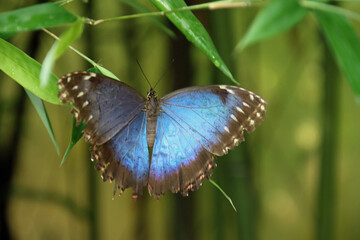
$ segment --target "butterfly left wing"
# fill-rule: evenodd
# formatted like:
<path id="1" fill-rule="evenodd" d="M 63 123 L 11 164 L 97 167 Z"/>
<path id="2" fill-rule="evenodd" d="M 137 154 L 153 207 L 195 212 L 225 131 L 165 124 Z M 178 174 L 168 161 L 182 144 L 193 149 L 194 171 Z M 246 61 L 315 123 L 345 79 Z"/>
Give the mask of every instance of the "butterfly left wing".
<path id="1" fill-rule="evenodd" d="M 145 99 L 131 87 L 121 82 L 103 75 L 90 72 L 77 72 L 67 74 L 60 79 L 58 83 L 60 88 L 59 97 L 63 103 L 67 103 L 71 102 L 75 108 L 72 111 L 78 122 L 84 121 L 88 124 L 84 130 L 84 137 L 86 141 L 92 144 L 92 159 L 98 159 L 95 168 L 102 171 L 103 180 L 115 181 L 115 189 L 120 188 L 122 192 L 125 188 L 132 187 L 134 198 L 142 193 L 143 186 L 147 184 L 149 165 L 149 156 L 146 135 L 146 124 L 147 114 L 143 111 L 145 104 Z"/>
<path id="2" fill-rule="evenodd" d="M 220 156 L 225 154 L 244 140 L 243 130 L 250 132 L 254 131 L 255 127 L 265 115 L 265 108 L 266 102 L 258 95 L 239 87 L 223 85 L 215 86 L 193 87 L 178 90 L 166 96 L 160 100 L 161 108 L 157 123 L 157 131 L 151 161 L 149 176 L 149 190 L 157 197 L 169 190 L 187 195 L 189 190 L 195 190 L 201 185 L 202 179 L 210 177 L 211 171 L 216 165 L 212 155 Z"/>

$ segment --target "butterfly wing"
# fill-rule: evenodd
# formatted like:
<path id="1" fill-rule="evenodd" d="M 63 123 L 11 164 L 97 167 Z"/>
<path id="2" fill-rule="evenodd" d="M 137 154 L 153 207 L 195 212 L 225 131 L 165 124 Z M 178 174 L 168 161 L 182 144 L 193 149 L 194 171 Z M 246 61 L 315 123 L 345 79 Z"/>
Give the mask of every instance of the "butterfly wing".
<path id="1" fill-rule="evenodd" d="M 84 131 L 85 140 L 93 144 L 102 144 L 106 142 L 110 139 L 123 128 L 137 115 L 141 112 L 144 107 L 145 99 L 135 90 L 124 83 L 107 77 L 103 75 L 90 72 L 76 72 L 65 75 L 58 82 L 60 89 L 58 96 L 63 103 L 72 103 L 74 107 L 73 111 L 78 123 L 82 120 L 87 123 L 87 127 Z"/>
<path id="2" fill-rule="evenodd" d="M 110 181 L 115 180 L 115 189 L 120 188 L 123 190 L 128 187 L 132 187 L 135 196 L 142 194 L 142 188 L 147 183 L 149 167 L 149 156 L 146 137 L 146 112 L 142 111 L 145 104 L 145 99 L 132 88 L 121 82 L 102 75 L 88 72 L 71 73 L 61 78 L 58 83 L 60 88 L 59 97 L 63 103 L 72 103 L 74 107 L 73 111 L 78 123 L 84 121 L 88 124 L 84 130 L 85 140 L 92 144 L 93 149 L 92 154 L 92 159 L 97 159 L 98 161 L 95 167 L 103 172 L 102 176 L 104 181 L 108 180 Z"/>
<path id="3" fill-rule="evenodd" d="M 160 99 L 161 109 L 157 122 L 157 130 L 151 162 L 149 177 L 149 189 L 156 197 L 170 190 L 187 196 L 189 190 L 195 190 L 200 186 L 203 178 L 210 176 L 211 169 L 216 168 L 213 155 L 221 156 L 225 154 L 244 140 L 243 133 L 244 129 L 250 132 L 254 131 L 255 127 L 265 115 L 265 108 L 266 102 L 259 96 L 242 88 L 232 86 L 221 85 L 215 86 L 194 87 L 178 90 Z"/>

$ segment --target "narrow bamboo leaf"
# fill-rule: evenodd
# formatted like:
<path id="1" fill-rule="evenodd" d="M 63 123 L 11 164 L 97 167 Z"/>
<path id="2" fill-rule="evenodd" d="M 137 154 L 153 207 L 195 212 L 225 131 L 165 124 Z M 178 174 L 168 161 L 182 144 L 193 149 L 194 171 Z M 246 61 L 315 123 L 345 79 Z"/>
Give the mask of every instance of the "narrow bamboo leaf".
<path id="1" fill-rule="evenodd" d="M 77 53 L 77 54 L 83 58 L 91 64 L 96 68 L 100 70 L 101 73 L 105 75 L 114 79 L 119 80 L 112 72 L 101 66 L 94 61 L 92 60 L 82 53 L 74 48 L 73 47 L 73 51 Z"/>
<path id="2" fill-rule="evenodd" d="M 306 9 L 300 6 L 297 0 L 276 0 L 271 3 L 263 10 L 259 14 L 254 21 L 245 36 L 236 46 L 236 50 L 241 50 L 246 47 L 252 44 L 281 33 L 290 28 L 303 19 L 307 12 Z"/>
<path id="3" fill-rule="evenodd" d="M 350 23 L 346 18 L 342 16 L 319 11 L 315 11 L 316 17 L 323 31 L 331 49 L 340 68 L 343 72 L 351 87 L 356 94 L 360 100 L 360 43 L 359 38 L 356 33 L 354 29 Z"/>
<path id="4" fill-rule="evenodd" d="M 0 16 L 0 33 L 18 33 L 23 31 L 34 30 L 38 29 L 51 27 L 73 22 L 78 18 L 72 14 L 58 4 L 54 3 L 45 3 L 43 4 L 39 4 L 7 12 L 1 13 Z"/>
<path id="5" fill-rule="evenodd" d="M 221 188 L 216 182 L 211 179 L 209 179 L 210 183 L 212 183 L 224 196 L 229 202 L 233 208 L 236 213 L 237 211 L 231 199 Z"/>
<path id="6" fill-rule="evenodd" d="M 173 24 L 185 35 L 187 39 L 200 49 L 213 63 L 217 67 L 227 76 L 235 83 L 238 84 L 233 77 L 231 73 L 221 58 L 217 51 L 209 35 L 203 26 L 200 22 L 194 15 L 191 11 L 181 11 L 167 14 L 166 15 Z M 156 7 L 162 11 L 168 11 L 177 9 L 187 7 L 186 3 L 182 0 L 172 1 L 174 0 L 150 0 Z"/>
<path id="7" fill-rule="evenodd" d="M 68 155 L 72 149 L 80 139 L 83 135 L 83 130 L 85 129 L 86 125 L 86 124 L 82 122 L 78 125 L 76 125 L 76 119 L 74 118 L 73 117 L 72 134 L 71 139 L 69 144 L 67 148 L 60 164 L 60 168 L 62 166 L 66 159 Z"/>
<path id="8" fill-rule="evenodd" d="M 40 76 L 41 64 L 36 61 L 32 58 L 27 55 L 19 49 L 2 39 L 0 39 L 0 69 L 10 77 L 16 81 L 25 88 L 29 90 L 37 96 L 42 99 L 48 102 L 55 104 L 61 104 L 61 103 L 57 96 L 59 90 L 56 83 L 57 81 L 57 77 L 51 73 L 50 77 L 49 84 L 43 87 L 40 86 Z"/>
<path id="9" fill-rule="evenodd" d="M 158 27 L 171 37 L 175 38 L 176 36 L 174 32 L 160 21 L 157 17 L 150 17 L 150 20 Z M 143 13 L 150 12 L 145 6 L 141 4 L 137 1 L 131 0 L 124 0 L 122 1 L 138 11 L 139 13 Z"/>
<path id="10" fill-rule="evenodd" d="M 57 154 L 59 155 L 59 148 L 53 131 L 52 126 L 50 121 L 44 104 L 43 101 L 31 92 L 30 91 L 25 89 L 26 92 L 30 100 L 37 112 L 47 131 L 56 149 Z"/>
<path id="11" fill-rule="evenodd" d="M 54 43 L 49 51 L 46 56 L 43 63 L 40 75 L 41 85 L 42 87 L 45 86 L 49 83 L 49 77 L 50 77 L 53 65 L 57 58 L 61 56 L 65 51 L 68 47 L 70 45 L 77 39 L 80 37 L 83 29 L 83 22 L 82 18 L 79 18 L 65 33 L 61 35 L 59 40 L 58 40 Z"/>

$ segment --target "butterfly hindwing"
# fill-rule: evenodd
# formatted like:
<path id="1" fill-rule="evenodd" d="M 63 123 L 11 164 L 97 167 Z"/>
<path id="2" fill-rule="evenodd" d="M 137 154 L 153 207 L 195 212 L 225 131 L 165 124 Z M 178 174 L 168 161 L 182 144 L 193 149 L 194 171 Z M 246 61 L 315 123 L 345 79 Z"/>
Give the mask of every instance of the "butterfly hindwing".
<path id="1" fill-rule="evenodd" d="M 186 196 L 188 190 L 193 190 L 198 188 L 203 178 L 210 176 L 210 170 L 215 167 L 213 155 L 221 156 L 244 140 L 243 133 L 244 129 L 251 133 L 255 128 L 255 124 L 259 124 L 261 119 L 265 116 L 265 108 L 266 102 L 260 97 L 253 93 L 242 88 L 232 86 L 221 85 L 217 86 L 192 87 L 179 90 L 166 96 L 160 100 L 161 109 L 157 124 L 157 129 L 149 176 L 149 184 L 155 196 L 167 190 L 179 191 Z"/>
<path id="2" fill-rule="evenodd" d="M 133 196 L 136 197 L 142 195 L 143 187 L 147 184 L 149 168 L 149 155 L 146 134 L 146 112 L 142 112 L 134 118 L 126 127 L 121 130 L 110 140 L 104 144 L 95 147 L 92 153 L 92 157 L 98 160 L 95 168 L 102 171 L 102 177 L 104 181 L 115 181 L 115 187 L 114 194 L 119 187 L 121 194 L 127 187 L 132 187 L 133 191 Z"/>

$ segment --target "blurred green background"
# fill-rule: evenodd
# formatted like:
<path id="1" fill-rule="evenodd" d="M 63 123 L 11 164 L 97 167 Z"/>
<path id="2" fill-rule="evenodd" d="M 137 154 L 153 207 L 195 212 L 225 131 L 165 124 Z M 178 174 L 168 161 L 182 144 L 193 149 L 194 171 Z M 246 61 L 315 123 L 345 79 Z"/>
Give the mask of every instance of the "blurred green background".
<path id="1" fill-rule="evenodd" d="M 15 81 L 0 72 L 0 137 L 2 190 L 11 189 L 6 202 L 2 196 L 1 237 L 8 228 L 11 239 L 223 239 L 325 239 L 320 231 L 329 231 L 331 239 L 360 239 L 360 123 L 360 108 L 359 101 L 334 62 L 314 16 L 310 13 L 297 25 L 287 32 L 247 48 L 241 52 L 233 51 L 263 6 L 251 7 L 211 11 L 205 10 L 194 12 L 210 34 L 221 56 L 241 86 L 258 94 L 268 100 L 267 117 L 254 133 L 245 135 L 247 141 L 226 156 L 216 158 L 218 166 L 213 173 L 213 178 L 233 200 L 237 213 L 217 189 L 206 180 L 201 188 L 185 198 L 169 193 L 156 201 L 146 193 L 137 201 L 131 200 L 131 189 L 112 200 L 113 184 L 103 183 L 90 158 L 88 145 L 82 140 L 75 147 L 62 167 L 58 168 L 61 160 L 36 112 L 22 89 Z M 151 82 L 155 83 L 168 68 L 169 72 L 156 88 L 160 97 L 180 87 L 218 83 L 233 84 L 210 61 L 164 18 L 158 18 L 177 35 L 172 38 L 147 18 L 138 18 L 85 27 L 83 36 L 72 45 L 98 63 L 115 73 L 119 78 L 145 95 L 149 87 L 136 63 L 137 58 Z M 137 11 L 120 1 L 108 0 L 87 2 L 75 1 L 65 7 L 72 13 L 96 19 L 132 14 Z M 53 39 L 42 31 L 21 33 L 11 38 L 11 42 L 41 63 L 53 43 Z M 72 117 L 69 107 L 45 104 L 62 154 L 67 147 L 71 134 Z M 69 72 L 89 69 L 90 65 L 69 49 L 55 64 L 53 71 L 58 77 Z M 39 3 L 34 1 L 1 1 L 0 12 Z M 360 4 L 346 3 L 343 7 L 359 13 Z M 324 172 L 330 173 L 324 185 L 320 184 Z M 65 28 L 53 28 L 53 32 L 59 35 Z M 154 10 L 147 1 L 140 2 Z M 322 208 L 326 219 L 319 217 Z M 190 5 L 202 1 L 186 1 Z M 320 227 L 327 221 L 326 228 Z"/>

